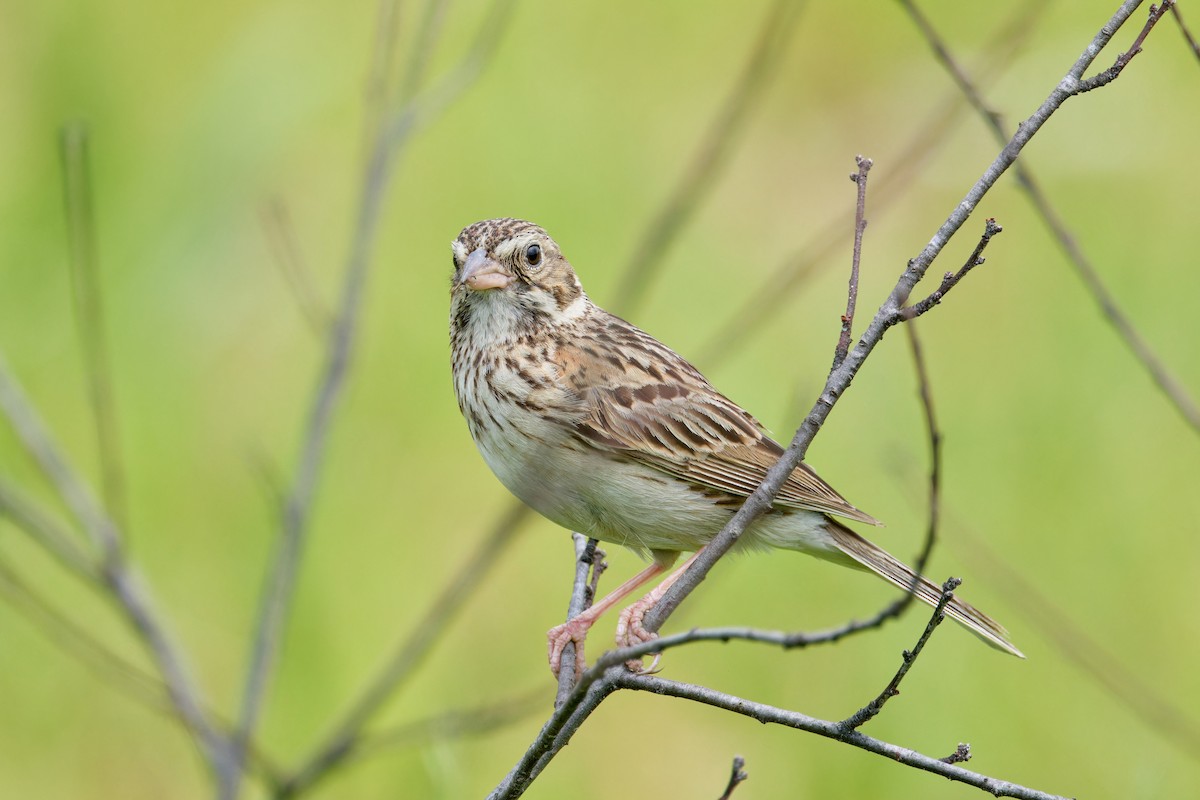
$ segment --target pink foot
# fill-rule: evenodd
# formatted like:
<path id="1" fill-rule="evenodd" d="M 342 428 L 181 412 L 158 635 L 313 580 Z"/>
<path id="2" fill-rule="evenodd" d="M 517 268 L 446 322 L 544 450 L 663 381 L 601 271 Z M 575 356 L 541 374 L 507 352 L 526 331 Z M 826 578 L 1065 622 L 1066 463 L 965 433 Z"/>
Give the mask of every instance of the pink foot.
<path id="1" fill-rule="evenodd" d="M 616 642 L 619 647 L 635 646 L 658 638 L 658 634 L 644 629 L 643 622 L 645 614 L 659 599 L 649 595 L 626 608 L 620 613 L 616 629 Z M 656 671 L 662 655 L 657 652 L 648 668 L 644 666 L 641 659 L 626 661 L 626 668 L 632 672 L 649 674 Z"/>
<path id="2" fill-rule="evenodd" d="M 576 678 L 580 677 L 586 668 L 584 656 L 584 645 L 587 634 L 592 624 L 592 620 L 576 617 L 563 624 L 550 629 L 547 634 L 548 640 L 548 654 L 550 669 L 557 680 L 561 667 L 562 652 L 568 644 L 574 643 Z"/>

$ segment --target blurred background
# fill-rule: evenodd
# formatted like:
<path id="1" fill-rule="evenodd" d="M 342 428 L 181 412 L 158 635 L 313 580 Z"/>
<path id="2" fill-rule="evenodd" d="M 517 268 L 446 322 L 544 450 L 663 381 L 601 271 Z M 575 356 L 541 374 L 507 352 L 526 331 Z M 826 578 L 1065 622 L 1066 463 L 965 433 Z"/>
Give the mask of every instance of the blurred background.
<path id="1" fill-rule="evenodd" d="M 859 314 L 863 323 L 998 151 L 900 5 L 812 2 L 761 30 L 770 4 L 517 1 L 505 25 L 494 25 L 484 1 L 395 4 L 395 76 L 430 30 L 422 123 L 398 154 L 382 200 L 349 377 L 334 418 L 285 635 L 256 740 L 263 759 L 285 774 L 311 754 L 514 503 L 478 456 L 452 397 L 447 338 L 449 243 L 466 224 L 496 215 L 534 219 L 557 239 L 593 297 L 675 348 L 786 441 L 824 383 L 843 310 L 851 244 L 855 153 L 873 157 Z M 63 123 L 82 119 L 89 130 L 96 243 L 126 498 L 128 550 L 212 709 L 236 717 L 261 592 L 325 354 L 322 317 L 336 309 L 357 223 L 363 162 L 370 147 L 372 55 L 392 24 L 373 2 L 51 2 L 0 6 L 0 350 L 63 447 L 95 486 L 101 472 L 72 296 L 58 138 Z M 865 732 L 937 757 L 969 741 L 976 771 L 1070 797 L 1189 797 L 1200 787 L 1200 625 L 1194 612 L 1200 580 L 1200 439 L 1114 334 L 1010 174 L 933 266 L 931 277 L 961 266 L 989 215 L 1004 225 L 981 266 L 920 324 L 945 443 L 944 532 L 928 573 L 965 578 L 961 594 L 1004 623 L 1029 660 L 1006 659 L 951 625 L 940 630 L 897 698 Z M 1200 271 L 1195 254 L 1200 65 L 1168 19 L 1118 82 L 1068 102 L 1025 151 L 1026 162 L 1122 306 L 1191 395 L 1200 394 Z M 213 795 L 204 762 L 175 720 L 113 688 L 114 678 L 87 666 L 28 600 L 31 591 L 121 657 L 148 668 L 144 648 L 106 598 L 66 572 L 0 513 L 0 796 L 52 798 L 199 798 Z M 471 594 L 408 679 L 372 719 L 373 732 L 533 694 L 526 714 L 471 736 L 415 734 L 330 774 L 305 797 L 482 797 L 511 769 L 551 709 L 544 633 L 564 617 L 573 566 L 568 533 L 532 516 L 490 557 Z M 836 743 L 681 701 L 620 692 L 605 703 L 530 790 L 529 797 L 718 796 L 739 753 L 751 777 L 735 797 L 978 797 L 973 790 Z M 874 353 L 810 450 L 809 461 L 852 502 L 888 523 L 873 538 L 908 559 L 922 542 L 927 445 L 908 348 L 896 332 Z M 844 718 L 880 691 L 928 619 L 918 608 L 880 631 L 821 648 L 789 652 L 743 643 L 697 645 L 668 653 L 664 675 L 828 719 Z M 1114 2 L 988 6 L 940 1 L 921 6 L 1012 127 L 1037 107 L 1116 7 Z M 869 615 L 895 595 L 885 583 L 786 553 L 726 560 L 667 625 L 814 629 Z M 734 93 L 746 105 L 711 176 L 684 192 L 696 206 L 632 295 L 622 295 L 628 267 Z M 6 425 L 0 427 L 0 475 L 65 521 L 69 519 Z M 456 94 L 438 89 L 474 51 L 483 69 Z M 608 588 L 642 567 L 633 555 L 610 548 Z M 747 90 L 737 89 L 751 53 L 774 47 Z M 615 618 L 593 630 L 592 657 L 610 640 Z M 1146 16 L 1140 10 L 1114 44 L 1126 48 Z M 257 777 L 242 796 L 268 796 Z"/>

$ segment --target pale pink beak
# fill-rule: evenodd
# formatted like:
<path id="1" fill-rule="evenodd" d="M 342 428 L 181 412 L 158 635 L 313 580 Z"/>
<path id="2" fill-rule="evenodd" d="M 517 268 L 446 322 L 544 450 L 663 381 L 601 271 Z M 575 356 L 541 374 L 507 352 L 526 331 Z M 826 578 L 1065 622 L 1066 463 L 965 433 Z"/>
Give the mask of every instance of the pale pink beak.
<path id="1" fill-rule="evenodd" d="M 475 292 L 507 287 L 514 279 L 513 275 L 504 270 L 502 266 L 487 256 L 484 248 L 478 248 L 469 255 L 464 265 L 459 282 Z"/>

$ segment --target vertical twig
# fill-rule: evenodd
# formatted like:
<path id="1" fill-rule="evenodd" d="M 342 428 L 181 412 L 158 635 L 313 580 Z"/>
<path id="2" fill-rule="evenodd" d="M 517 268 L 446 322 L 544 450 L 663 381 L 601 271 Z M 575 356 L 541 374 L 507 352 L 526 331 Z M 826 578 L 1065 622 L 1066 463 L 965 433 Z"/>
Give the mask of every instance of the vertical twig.
<path id="1" fill-rule="evenodd" d="M 859 155 L 855 158 L 858 171 L 849 177 L 857 184 L 857 195 L 852 260 L 848 289 L 846 310 L 841 319 L 841 331 L 835 351 L 832 369 L 836 369 L 845 359 L 848 353 L 852 337 L 853 322 L 859 286 L 862 241 L 867 222 L 865 215 L 867 176 L 873 164 L 871 159 Z"/>
<path id="2" fill-rule="evenodd" d="M 745 761 L 743 757 L 739 755 L 734 757 L 732 764 L 730 777 L 724 792 L 718 800 L 730 800 L 735 789 L 748 778 L 748 774 L 744 771 Z"/>

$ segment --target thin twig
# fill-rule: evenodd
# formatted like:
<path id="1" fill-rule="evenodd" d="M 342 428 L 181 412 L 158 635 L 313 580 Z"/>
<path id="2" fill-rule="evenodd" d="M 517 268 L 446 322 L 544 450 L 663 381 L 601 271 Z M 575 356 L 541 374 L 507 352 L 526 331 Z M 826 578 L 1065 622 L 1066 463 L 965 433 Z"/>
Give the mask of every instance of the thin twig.
<path id="1" fill-rule="evenodd" d="M 985 230 L 971 255 L 960 269 L 953 273 L 946 273 L 939 287 L 924 299 L 915 304 L 903 308 L 901 312 L 906 320 L 911 320 L 922 315 L 940 302 L 948 292 L 961 281 L 963 277 L 976 267 L 982 265 L 985 261 L 982 254 L 994 236 L 1002 232 L 1003 228 L 996 223 L 995 219 L 987 218 L 985 226 Z"/>
<path id="2" fill-rule="evenodd" d="M 292 600 L 295 578 L 304 547 L 313 503 L 334 414 L 345 383 L 355 343 L 366 280 L 383 207 L 385 191 L 397 159 L 415 132 L 453 101 L 478 77 L 500 41 L 515 0 L 498 0 L 491 7 L 480 33 L 457 69 L 431 91 L 406 103 L 389 119 L 384 115 L 376 129 L 372 149 L 361 176 L 356 223 L 345 268 L 338 313 L 328 337 L 326 362 L 317 385 L 302 440 L 299 462 L 285 504 L 277 547 L 263 593 L 243 693 L 241 710 L 233 747 L 233 773 L 223 777 L 220 797 L 230 800 L 238 795 L 244 754 L 256 728 Z"/>
<path id="3" fill-rule="evenodd" d="M 743 757 L 739 755 L 734 757 L 732 764 L 730 777 L 724 792 L 718 800 L 729 800 L 737 787 L 748 778 L 748 774 L 744 771 L 745 761 Z"/>
<path id="4" fill-rule="evenodd" d="M 1187 27 L 1182 19 L 1177 3 L 1170 3 L 1170 10 L 1176 22 L 1178 28 L 1196 57 L 1200 62 L 1200 45 Z"/>
<path id="5" fill-rule="evenodd" d="M 905 765 L 927 771 L 980 789 L 998 797 L 1011 797 L 1026 800 L 1067 800 L 1062 797 L 970 771 L 964 768 L 870 736 L 856 730 L 845 733 L 839 722 L 824 720 L 793 711 L 770 706 L 702 687 L 664 679 L 660 677 L 616 671 L 614 678 L 618 687 L 689 700 L 746 716 L 759 722 L 778 724 L 840 741 Z"/>
<path id="6" fill-rule="evenodd" d="M 918 657 L 935 630 L 944 620 L 946 606 L 953 598 L 953 592 L 961 583 L 961 579 L 951 577 L 943 583 L 941 596 L 924 631 L 911 651 L 904 651 L 901 666 L 886 687 L 875 699 L 840 723 L 847 732 L 855 730 L 878 715 L 888 701 L 899 693 L 899 686 Z"/>
<path id="7" fill-rule="evenodd" d="M 765 17 L 754 43 L 747 51 L 747 61 L 739 77 L 708 126 L 705 137 L 664 204 L 650 220 L 634 249 L 609 305 L 623 315 L 630 313 L 644 296 L 651 279 L 661 269 L 667 249 L 710 191 L 722 167 L 732 153 L 745 123 L 779 64 L 805 4 L 795 0 L 775 0 Z"/>
<path id="8" fill-rule="evenodd" d="M 867 176 L 873 164 L 871 159 L 858 155 L 856 158 L 857 172 L 849 177 L 857 184 L 857 195 L 851 271 L 849 279 L 846 310 L 841 319 L 841 328 L 833 362 L 832 369 L 836 369 L 845 359 L 851 343 L 854 317 L 859 285 L 862 241 L 867 222 L 865 215 Z"/>
<path id="9" fill-rule="evenodd" d="M 1194 430 L 1200 431 L 1200 407 L 1142 336 L 1120 305 L 1078 243 L 1035 179 L 1026 161 L 1022 159 L 1014 165 L 1014 175 L 1018 184 L 1057 242 L 1103 315 L 1176 410 Z M 929 21 L 910 0 L 900 1 L 932 49 L 937 59 L 949 73 L 962 93 L 985 122 L 997 141 L 1004 142 L 1007 138 L 1000 114 L 987 104 L 979 88 L 950 52 L 948 46 Z"/>
<path id="10" fill-rule="evenodd" d="M 64 202 L 70 250 L 70 271 L 74 308 L 83 356 L 96 436 L 104 504 L 117 525 L 124 529 L 127 524 L 125 478 L 112 384 L 99 273 L 92 193 L 88 127 L 80 121 L 64 125 L 60 137 Z"/>
<path id="11" fill-rule="evenodd" d="M 1142 46 L 1151 31 L 1157 23 L 1174 4 L 1174 0 L 1163 0 L 1162 6 L 1155 7 L 1152 3 L 1147 21 L 1129 49 L 1118 56 L 1113 66 L 1089 78 L 1080 79 L 1072 90 L 1072 94 L 1081 94 L 1106 85 L 1116 79 L 1135 56 L 1142 52 Z"/>

